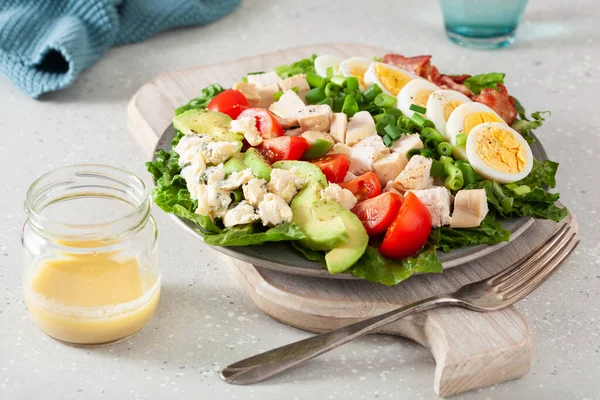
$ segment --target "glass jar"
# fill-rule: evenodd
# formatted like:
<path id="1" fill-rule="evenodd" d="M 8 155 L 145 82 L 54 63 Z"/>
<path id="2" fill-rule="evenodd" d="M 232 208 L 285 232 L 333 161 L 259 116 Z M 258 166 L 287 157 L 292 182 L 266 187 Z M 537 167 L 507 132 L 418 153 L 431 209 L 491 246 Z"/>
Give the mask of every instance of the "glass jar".
<path id="1" fill-rule="evenodd" d="M 27 192 L 25 204 L 27 219 L 23 227 L 22 242 L 24 252 L 23 286 L 27 307 L 35 323 L 49 336 L 69 344 L 94 345 L 119 341 L 141 330 L 154 314 L 160 295 L 160 274 L 158 260 L 157 231 L 156 223 L 150 213 L 151 203 L 148 192 L 142 180 L 133 174 L 124 170 L 104 165 L 75 165 L 57 169 L 42 176 L 33 183 Z"/>

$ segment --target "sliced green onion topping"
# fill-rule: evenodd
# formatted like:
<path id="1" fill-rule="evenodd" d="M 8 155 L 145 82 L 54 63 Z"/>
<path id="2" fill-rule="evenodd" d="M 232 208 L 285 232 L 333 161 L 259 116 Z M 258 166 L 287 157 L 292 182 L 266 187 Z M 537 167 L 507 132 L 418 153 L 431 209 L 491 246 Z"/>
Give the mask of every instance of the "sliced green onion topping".
<path id="1" fill-rule="evenodd" d="M 274 101 L 278 101 L 281 97 L 283 95 L 283 91 L 278 91 L 273 94 L 273 99 Z"/>
<path id="2" fill-rule="evenodd" d="M 331 79 L 333 76 L 334 70 L 333 72 L 333 67 L 328 67 L 326 71 L 326 77 L 327 79 Z"/>
<path id="3" fill-rule="evenodd" d="M 465 146 L 467 140 L 467 136 L 465 133 L 461 133 L 456 136 L 456 145 L 459 146 Z"/>
<path id="4" fill-rule="evenodd" d="M 383 140 L 384 144 L 388 147 L 391 147 L 393 140 L 390 136 L 386 135 L 384 137 L 383 135 Z"/>
<path id="5" fill-rule="evenodd" d="M 354 89 L 355 90 L 359 90 L 359 83 L 358 78 L 354 77 L 347 77 L 344 83 L 346 88 L 350 89 L 350 90 Z"/>
<path id="6" fill-rule="evenodd" d="M 348 117 L 352 117 L 359 109 L 358 104 L 354 96 L 352 95 L 347 95 L 344 100 L 342 107 L 342 112 L 348 115 Z"/>
<path id="7" fill-rule="evenodd" d="M 306 79 L 308 83 L 311 88 L 322 87 L 325 83 L 325 79 L 323 78 L 319 75 L 314 72 L 307 72 L 306 75 Z"/>
<path id="8" fill-rule="evenodd" d="M 322 87 L 318 87 L 312 89 L 307 92 L 305 96 L 306 100 L 307 103 L 312 105 L 318 103 L 327 97 L 325 93 L 325 89 Z"/>
<path id="9" fill-rule="evenodd" d="M 331 104 L 331 99 L 327 97 L 325 98 L 318 103 L 317 104 L 321 105 L 325 104 L 330 106 L 331 108 L 332 102 Z"/>
<path id="10" fill-rule="evenodd" d="M 384 93 L 381 93 L 376 96 L 374 100 L 374 104 L 378 107 L 385 108 L 391 108 L 395 106 L 397 101 L 395 97 L 388 95 Z"/>
<path id="11" fill-rule="evenodd" d="M 339 86 L 344 86 L 344 83 L 346 79 L 345 77 L 337 75 L 338 76 L 332 76 L 330 79 L 330 81 Z"/>
<path id="12" fill-rule="evenodd" d="M 329 82 L 325 87 L 325 93 L 327 97 L 333 97 L 338 93 L 341 91 L 342 87 L 332 82 Z"/>
<path id="13" fill-rule="evenodd" d="M 381 94 L 382 92 L 381 88 L 376 84 L 375 84 L 365 90 L 364 95 L 364 102 L 369 103 L 373 102 L 377 95 Z"/>
<path id="14" fill-rule="evenodd" d="M 442 164 L 451 163 L 455 162 L 454 161 L 453 158 L 448 156 L 444 156 L 442 155 L 439 160 Z"/>
<path id="15" fill-rule="evenodd" d="M 442 156 L 450 156 L 452 153 L 453 149 L 451 144 L 447 142 L 442 142 L 438 144 L 437 148 L 437 152 Z"/>
<path id="16" fill-rule="evenodd" d="M 386 134 L 385 128 L 389 125 L 391 124 L 395 124 L 396 122 L 394 117 L 390 115 L 384 115 L 376 124 L 376 130 L 379 135 L 382 136 Z"/>
<path id="17" fill-rule="evenodd" d="M 419 106 L 415 104 L 411 104 L 409 108 L 411 110 L 417 112 L 421 114 L 425 114 L 427 110 L 426 109 L 426 108 Z"/>
<path id="18" fill-rule="evenodd" d="M 394 124 L 390 124 L 386 126 L 384 130 L 391 139 L 396 140 L 400 138 L 401 134 L 395 125 L 395 121 L 394 120 Z"/>
<path id="19" fill-rule="evenodd" d="M 445 175 L 444 164 L 443 164 L 439 161 L 434 159 L 433 161 L 432 159 L 432 164 L 430 172 L 431 177 L 441 177 Z"/>

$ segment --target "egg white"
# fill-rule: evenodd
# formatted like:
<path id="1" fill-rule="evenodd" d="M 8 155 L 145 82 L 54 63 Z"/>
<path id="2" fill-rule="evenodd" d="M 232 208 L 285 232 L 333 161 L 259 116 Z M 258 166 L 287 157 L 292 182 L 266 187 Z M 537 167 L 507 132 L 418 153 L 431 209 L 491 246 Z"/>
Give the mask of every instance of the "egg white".
<path id="1" fill-rule="evenodd" d="M 372 62 L 364 76 L 366 87 L 369 87 L 376 84 L 381 88 L 383 92 L 389 95 L 397 96 L 397 94 L 392 93 L 385 88 L 375 70 L 377 65 L 382 65 L 386 68 L 397 71 L 401 73 L 406 76 L 412 80 L 417 79 L 424 80 L 421 77 L 403 69 L 384 63 Z"/>
<path id="2" fill-rule="evenodd" d="M 322 77 L 326 78 L 328 68 L 332 67 L 334 75 L 338 73 L 340 64 L 343 60 L 339 57 L 334 55 L 325 54 L 316 57 L 314 61 L 315 72 Z"/>
<path id="3" fill-rule="evenodd" d="M 511 183 L 523 179 L 531 172 L 533 165 L 533 157 L 531 149 L 527 142 L 518 132 L 502 122 L 487 122 L 478 125 L 472 129 L 467 139 L 466 148 L 467 157 L 470 164 L 477 173 L 485 178 L 501 183 Z M 484 162 L 477 150 L 477 142 L 479 134 L 490 127 L 495 127 L 513 135 L 522 147 L 525 153 L 527 162 L 522 170 L 516 174 L 512 174 L 496 170 Z"/>
<path id="4" fill-rule="evenodd" d="M 365 76 L 364 75 L 360 76 L 352 73 L 352 69 L 357 67 L 365 70 L 366 71 L 373 62 L 373 61 L 363 57 L 353 57 L 342 61 L 339 66 L 339 72 L 342 76 L 347 77 L 355 77 L 359 78 L 359 83 L 362 91 L 367 87 L 363 84 Z"/>
<path id="5" fill-rule="evenodd" d="M 397 102 L 396 107 L 401 110 L 404 115 L 411 117 L 416 112 L 410 109 L 410 105 L 415 104 L 415 97 L 422 91 L 429 91 L 433 92 L 441 90 L 439 87 L 425 79 L 414 79 L 406 84 L 400 91 L 397 96 Z M 426 104 L 421 106 L 426 107 Z"/>
<path id="6" fill-rule="evenodd" d="M 501 117 L 491 108 L 481 103 L 475 102 L 469 102 L 471 103 L 466 103 L 459 106 L 452 112 L 446 124 L 446 135 L 449 139 L 453 147 L 453 154 L 456 158 L 463 159 L 467 159 L 466 150 L 464 146 L 457 146 L 456 142 L 456 138 L 459 134 L 464 133 L 464 120 L 469 114 L 481 112 L 486 112 L 493 113 L 498 119 L 498 121 L 503 121 Z"/>
<path id="7" fill-rule="evenodd" d="M 449 139 L 446 128 L 447 122 L 445 115 L 445 105 L 452 101 L 459 101 L 463 104 L 472 102 L 470 98 L 457 91 L 451 90 L 437 90 L 429 96 L 426 107 L 427 109 L 426 115 L 428 119 L 432 121 L 435 125 L 436 130 L 446 139 Z"/>

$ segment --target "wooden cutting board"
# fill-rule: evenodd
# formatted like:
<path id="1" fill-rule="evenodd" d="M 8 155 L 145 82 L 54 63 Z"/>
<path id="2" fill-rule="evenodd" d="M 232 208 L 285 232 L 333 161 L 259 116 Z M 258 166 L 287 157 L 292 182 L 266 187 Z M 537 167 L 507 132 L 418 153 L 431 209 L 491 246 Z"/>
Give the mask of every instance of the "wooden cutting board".
<path id="1" fill-rule="evenodd" d="M 484 278 L 507 267 L 549 236 L 557 225 L 550 222 L 537 221 L 530 229 L 514 242 L 485 258 L 436 274 L 416 276 L 395 287 L 388 287 L 363 281 L 322 279 L 283 274 L 248 264 L 226 256 L 222 256 L 244 289 L 260 309 L 273 318 L 294 327 L 313 332 L 321 332 L 333 329 L 388 311 L 434 294 L 451 291 L 464 284 Z M 530 370 L 535 350 L 534 332 L 524 316 L 514 306 L 501 311 L 483 314 L 456 308 L 437 309 L 407 318 L 385 328 L 380 333 L 402 336 L 415 341 L 430 349 L 436 361 L 434 376 L 434 389 L 441 396 L 447 396 L 491 385 L 523 376 Z M 385 50 L 376 47 L 348 44 L 324 44 L 291 49 L 225 63 L 165 73 L 142 86 L 130 101 L 128 112 L 128 126 L 149 159 L 158 139 L 171 122 L 174 109 L 196 96 L 202 88 L 212 83 L 220 83 L 226 88 L 250 71 L 266 70 L 317 53 L 337 54 L 343 57 L 358 56 L 374 57 L 384 54 Z M 575 219 L 569 217 L 568 223 L 576 225 Z"/>

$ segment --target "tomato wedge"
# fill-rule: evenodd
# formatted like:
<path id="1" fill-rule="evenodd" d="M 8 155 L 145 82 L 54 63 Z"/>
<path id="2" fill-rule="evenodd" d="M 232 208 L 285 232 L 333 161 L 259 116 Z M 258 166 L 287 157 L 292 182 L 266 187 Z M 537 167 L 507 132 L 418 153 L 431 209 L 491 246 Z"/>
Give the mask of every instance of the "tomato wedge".
<path id="1" fill-rule="evenodd" d="M 267 109 L 261 108 L 247 108 L 239 114 L 238 118 L 247 117 L 253 117 L 256 121 L 256 127 L 264 140 L 283 136 L 284 131 L 281 125 L 274 115 L 270 113 Z"/>
<path id="2" fill-rule="evenodd" d="M 318 166 L 326 177 L 329 182 L 336 183 L 342 182 L 348 170 L 349 164 L 348 156 L 344 154 L 332 154 L 330 155 L 326 155 L 309 161 L 317 166 Z"/>
<path id="3" fill-rule="evenodd" d="M 357 198 L 358 202 L 371 198 L 378 196 L 381 192 L 381 187 L 380 182 L 377 176 L 374 172 L 368 172 L 364 174 L 357 177 L 352 180 L 347 182 L 343 182 L 339 184 L 342 187 L 351 191 Z"/>
<path id="4" fill-rule="evenodd" d="M 210 110 L 220 112 L 229 115 L 232 119 L 236 119 L 242 111 L 248 108 L 249 104 L 245 96 L 239 91 L 232 89 L 227 89 L 215 96 L 209 103 L 207 107 Z"/>
<path id="5" fill-rule="evenodd" d="M 381 254 L 389 258 L 399 258 L 408 257 L 414 254 L 422 248 L 426 243 L 430 234 L 432 226 L 432 222 L 430 213 L 426 206 L 421 202 L 417 196 L 409 192 L 405 197 L 403 202 L 396 217 L 388 229 L 381 245 L 379 249 Z"/>
<path id="6" fill-rule="evenodd" d="M 270 163 L 282 160 L 300 160 L 305 151 L 309 148 L 308 142 L 304 137 L 284 136 L 275 138 L 267 139 L 259 146 L 259 150 L 267 157 Z"/>
<path id="7" fill-rule="evenodd" d="M 355 206 L 352 211 L 362 222 L 368 235 L 373 236 L 384 233 L 394 220 L 402 204 L 402 197 L 396 193 L 390 192 L 386 192 L 376 197 L 362 201 Z"/>

